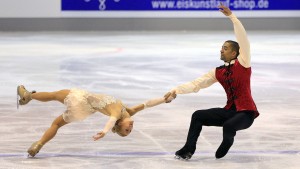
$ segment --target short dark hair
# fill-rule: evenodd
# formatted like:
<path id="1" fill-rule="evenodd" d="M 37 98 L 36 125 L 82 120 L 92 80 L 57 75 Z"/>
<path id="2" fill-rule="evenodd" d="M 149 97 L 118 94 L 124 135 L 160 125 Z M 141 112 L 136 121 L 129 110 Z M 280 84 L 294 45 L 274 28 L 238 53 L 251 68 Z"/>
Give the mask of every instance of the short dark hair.
<path id="1" fill-rule="evenodd" d="M 235 51 L 236 52 L 236 56 L 235 57 L 237 58 L 239 54 L 239 48 L 240 50 L 239 44 L 235 41 L 229 40 L 225 41 L 230 44 L 232 51 Z"/>

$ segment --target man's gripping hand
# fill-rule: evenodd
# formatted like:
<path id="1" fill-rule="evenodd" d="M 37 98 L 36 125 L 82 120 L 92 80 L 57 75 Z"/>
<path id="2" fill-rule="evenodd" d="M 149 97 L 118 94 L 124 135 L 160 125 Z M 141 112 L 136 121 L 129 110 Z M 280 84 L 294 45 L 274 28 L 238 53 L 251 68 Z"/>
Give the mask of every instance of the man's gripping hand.
<path id="1" fill-rule="evenodd" d="M 227 7 L 222 4 L 224 3 L 220 3 L 220 5 L 218 7 L 220 12 L 221 12 L 226 16 L 230 16 L 232 14 L 231 10 Z"/>

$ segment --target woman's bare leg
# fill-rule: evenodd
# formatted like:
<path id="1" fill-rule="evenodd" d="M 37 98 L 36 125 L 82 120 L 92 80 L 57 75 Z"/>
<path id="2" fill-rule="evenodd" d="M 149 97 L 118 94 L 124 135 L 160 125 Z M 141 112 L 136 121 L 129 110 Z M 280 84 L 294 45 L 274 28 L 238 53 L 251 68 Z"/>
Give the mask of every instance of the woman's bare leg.
<path id="1" fill-rule="evenodd" d="M 66 89 L 64 90 L 63 90 L 52 92 L 41 92 L 33 93 L 31 94 L 31 98 L 36 100 L 44 102 L 53 101 L 58 101 L 62 103 L 64 103 L 64 100 L 69 93 L 71 91 Z"/>
<path id="2" fill-rule="evenodd" d="M 33 143 L 27 151 L 30 156 L 34 157 L 40 150 L 43 146 L 45 144 L 53 138 L 56 134 L 59 128 L 68 123 L 64 121 L 62 115 L 61 115 L 55 119 L 52 124 L 50 128 L 48 128 L 40 140 Z"/>
<path id="3" fill-rule="evenodd" d="M 59 90 L 61 91 L 51 92 L 43 92 L 33 93 L 31 97 L 36 100 L 44 102 L 51 101 L 58 101 L 62 103 L 64 103 L 64 100 L 68 94 L 69 94 L 70 90 Z M 46 143 L 53 138 L 56 134 L 58 129 L 68 123 L 66 122 L 65 122 L 62 115 L 60 115 L 55 119 L 50 127 L 51 128 L 48 128 L 42 137 L 38 142 L 42 144 L 44 144 Z"/>
<path id="4" fill-rule="evenodd" d="M 65 122 L 61 114 L 60 116 L 59 116 L 55 119 L 50 127 L 51 128 L 48 128 L 42 137 L 38 142 L 39 143 L 43 145 L 45 144 L 53 138 L 56 134 L 59 128 L 69 123 Z"/>

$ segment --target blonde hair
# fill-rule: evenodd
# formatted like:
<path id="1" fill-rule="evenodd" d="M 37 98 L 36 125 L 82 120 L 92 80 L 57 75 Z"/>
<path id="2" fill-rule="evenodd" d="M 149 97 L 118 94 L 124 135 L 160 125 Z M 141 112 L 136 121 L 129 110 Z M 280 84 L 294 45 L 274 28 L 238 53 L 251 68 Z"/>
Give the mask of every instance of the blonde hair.
<path id="1" fill-rule="evenodd" d="M 112 127 L 112 131 L 113 133 L 120 132 L 120 129 L 121 127 L 115 124 L 113 128 Z"/>
<path id="2" fill-rule="evenodd" d="M 118 123 L 122 120 L 120 119 L 118 120 L 117 120 L 113 128 L 111 129 L 113 133 L 116 133 L 120 136 L 124 137 L 127 135 L 124 135 L 121 131 L 121 126 L 118 125 Z"/>

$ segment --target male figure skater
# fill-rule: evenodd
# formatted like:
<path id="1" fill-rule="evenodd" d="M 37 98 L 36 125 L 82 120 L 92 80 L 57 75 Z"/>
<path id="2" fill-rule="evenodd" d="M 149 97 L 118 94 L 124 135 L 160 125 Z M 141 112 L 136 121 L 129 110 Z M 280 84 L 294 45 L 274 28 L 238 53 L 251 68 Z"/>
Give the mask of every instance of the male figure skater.
<path id="1" fill-rule="evenodd" d="M 227 105 L 223 108 L 213 108 L 205 110 L 198 110 L 193 113 L 191 120 L 187 138 L 185 145 L 175 153 L 177 159 L 190 159 L 196 150 L 196 143 L 202 129 L 202 126 L 218 126 L 223 127 L 223 141 L 215 153 L 215 157 L 218 159 L 224 157 L 234 142 L 234 136 L 236 135 L 236 131 L 248 128 L 251 126 L 254 120 L 259 114 L 251 94 L 250 83 L 251 68 L 250 61 L 250 46 L 245 29 L 241 23 L 228 7 L 227 7 L 220 3 L 219 10 L 233 22 L 234 30 L 237 42 L 229 40 L 224 43 L 220 51 L 222 60 L 224 61 L 224 65 L 213 69 L 206 74 L 190 82 L 180 85 L 169 92 L 165 95 L 166 100 L 171 97 L 175 98 L 177 94 L 185 94 L 199 91 L 201 89 L 211 86 L 213 83 L 218 82 L 223 86 L 227 95 Z"/>

